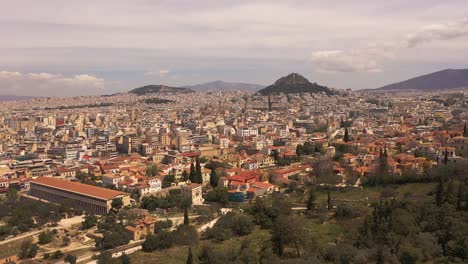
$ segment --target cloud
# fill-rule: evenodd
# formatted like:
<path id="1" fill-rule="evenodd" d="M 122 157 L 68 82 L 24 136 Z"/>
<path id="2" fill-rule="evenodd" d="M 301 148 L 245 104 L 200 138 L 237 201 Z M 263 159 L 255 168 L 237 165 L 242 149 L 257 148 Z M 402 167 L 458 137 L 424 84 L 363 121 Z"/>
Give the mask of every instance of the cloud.
<path id="1" fill-rule="evenodd" d="M 168 76 L 171 72 L 170 70 L 165 69 L 161 69 L 156 71 L 154 70 L 150 70 L 148 71 L 143 75 L 148 76 L 159 76 L 159 78 L 164 78 Z"/>
<path id="2" fill-rule="evenodd" d="M 409 35 L 408 36 L 405 42 L 405 46 L 411 48 L 418 46 L 422 44 L 437 40 L 448 40 L 457 38 L 465 36 L 468 36 L 468 20 L 464 20 L 453 23 L 439 24 L 428 25 L 424 27 L 419 31 Z"/>
<path id="3" fill-rule="evenodd" d="M 159 72 L 159 76 L 162 78 L 166 77 L 170 72 L 169 70 L 160 70 Z"/>
<path id="4" fill-rule="evenodd" d="M 26 73 L 6 71 L 0 71 L 0 94 L 26 95 L 37 96 L 67 96 L 88 95 L 103 94 L 107 82 L 103 79 L 92 75 L 85 74 L 81 74 L 68 77 L 61 74 L 41 73 Z"/>
<path id="5" fill-rule="evenodd" d="M 362 52 L 354 51 L 331 50 L 329 51 L 323 51 L 313 52 L 311 57 L 311 61 L 317 66 L 318 71 L 329 72 L 379 72 L 382 70 L 382 66 L 374 59 L 367 56 L 363 56 Z"/>
<path id="6" fill-rule="evenodd" d="M 458 21 L 458 22 L 443 24 L 435 24 L 427 26 L 416 32 L 408 35 L 406 39 L 398 44 L 372 45 L 365 48 L 346 50 L 331 50 L 317 51 L 313 52 L 309 60 L 315 65 L 318 71 L 327 72 L 383 72 L 383 64 L 385 60 L 391 59 L 395 58 L 397 52 L 404 48 L 416 48 L 422 44 L 437 40 L 448 40 L 468 36 L 468 20 Z"/>

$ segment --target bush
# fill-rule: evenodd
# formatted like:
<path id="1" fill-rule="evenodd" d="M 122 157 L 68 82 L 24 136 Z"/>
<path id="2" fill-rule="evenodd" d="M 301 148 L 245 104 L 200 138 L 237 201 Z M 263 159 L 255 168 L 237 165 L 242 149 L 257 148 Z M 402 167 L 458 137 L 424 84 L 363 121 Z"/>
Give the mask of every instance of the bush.
<path id="1" fill-rule="evenodd" d="M 179 225 L 176 231 L 172 232 L 172 235 L 174 243 L 178 245 L 192 246 L 196 244 L 198 242 L 199 236 L 197 231 L 193 226 L 185 225 Z"/>
<path id="2" fill-rule="evenodd" d="M 158 234 L 162 231 L 166 229 L 168 229 L 172 227 L 173 226 L 173 222 L 169 219 L 166 220 L 162 221 L 160 221 L 156 222 L 155 227 L 155 233 Z"/>
<path id="3" fill-rule="evenodd" d="M 205 234 L 205 238 L 214 239 L 220 241 L 226 240 L 234 236 L 242 236 L 250 234 L 254 229 L 255 226 L 251 217 L 243 214 L 237 213 L 229 213 L 222 216 L 211 229 L 206 230 Z"/>
<path id="4" fill-rule="evenodd" d="M 21 243 L 19 257 L 20 259 L 33 258 L 35 257 L 39 248 L 37 245 L 30 240 L 25 240 Z"/>
<path id="5" fill-rule="evenodd" d="M 47 231 L 44 231 L 40 233 L 38 242 L 40 245 L 44 245 L 49 243 L 52 242 L 53 238 L 53 234 L 52 233 Z"/>
<path id="6" fill-rule="evenodd" d="M 339 204 L 336 209 L 336 211 L 335 216 L 338 218 L 349 218 L 353 217 L 354 213 L 353 212 L 353 208 L 351 205 L 347 204 Z"/>
<path id="7" fill-rule="evenodd" d="M 148 252 L 152 252 L 158 250 L 166 249 L 172 247 L 174 244 L 174 239 L 172 233 L 162 231 L 158 236 L 154 236 L 152 235 L 148 236 L 142 245 L 144 251 Z"/>

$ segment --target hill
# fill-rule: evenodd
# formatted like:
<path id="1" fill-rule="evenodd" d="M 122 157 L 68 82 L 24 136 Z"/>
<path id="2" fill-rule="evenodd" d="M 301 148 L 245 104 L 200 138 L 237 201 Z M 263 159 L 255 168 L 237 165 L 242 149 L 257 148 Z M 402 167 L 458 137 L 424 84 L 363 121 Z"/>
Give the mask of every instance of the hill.
<path id="1" fill-rule="evenodd" d="M 265 87 L 264 85 L 253 84 L 247 83 L 236 83 L 226 82 L 219 80 L 216 81 L 200 84 L 185 87 L 196 91 L 232 91 L 236 90 L 249 91 L 257 91 Z"/>
<path id="2" fill-rule="evenodd" d="M 451 89 L 468 87 L 468 69 L 446 69 L 444 70 L 420 76 L 396 83 L 387 85 L 379 88 L 365 91 L 385 92 L 390 91 L 406 91 L 417 90 L 421 91 L 428 90 L 426 91 L 432 90 Z"/>
<path id="3" fill-rule="evenodd" d="M 128 92 L 130 93 L 138 95 L 142 95 L 158 93 L 160 94 L 169 93 L 190 93 L 194 92 L 193 90 L 186 88 L 173 87 L 162 85 L 149 85 L 137 88 L 136 88 Z"/>
<path id="4" fill-rule="evenodd" d="M 318 93 L 323 92 L 330 95 L 335 93 L 326 86 L 322 86 L 316 83 L 312 83 L 304 77 L 296 73 L 292 73 L 288 75 L 279 79 L 273 84 L 257 92 L 263 95 L 267 95 L 283 93 L 285 94 L 300 93 Z"/>

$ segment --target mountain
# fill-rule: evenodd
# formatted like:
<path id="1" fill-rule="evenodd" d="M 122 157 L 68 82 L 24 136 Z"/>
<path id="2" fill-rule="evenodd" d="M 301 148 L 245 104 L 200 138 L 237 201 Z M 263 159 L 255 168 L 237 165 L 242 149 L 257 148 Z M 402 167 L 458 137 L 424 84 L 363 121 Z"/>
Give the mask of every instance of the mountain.
<path id="1" fill-rule="evenodd" d="M 186 88 L 173 87 L 162 85 L 149 85 L 137 88 L 136 88 L 128 92 L 130 93 L 138 95 L 142 95 L 158 93 L 160 94 L 175 93 L 190 93 L 194 92 L 193 90 Z"/>
<path id="2" fill-rule="evenodd" d="M 235 90 L 250 91 L 257 91 L 260 89 L 264 88 L 266 86 L 256 84 L 244 83 L 234 83 L 226 82 L 219 80 L 216 81 L 200 84 L 185 87 L 196 91 L 231 91 Z"/>
<path id="3" fill-rule="evenodd" d="M 364 91 L 368 91 L 383 92 L 392 91 L 429 90 L 435 90 L 448 89 L 461 88 L 468 87 L 468 69 L 447 69 L 413 78 L 400 82 L 384 86 L 376 89 L 366 90 Z"/>
<path id="4" fill-rule="evenodd" d="M 37 97 L 31 96 L 24 96 L 8 95 L 0 95 L 0 101 L 14 101 L 27 100 L 32 99 Z"/>
<path id="5" fill-rule="evenodd" d="M 335 93 L 326 86 L 322 86 L 316 83 L 312 83 L 304 77 L 297 73 L 292 73 L 288 75 L 279 79 L 273 84 L 257 92 L 263 95 L 267 95 L 283 93 L 285 94 L 298 93 L 318 93 L 323 92 L 330 95 Z"/>

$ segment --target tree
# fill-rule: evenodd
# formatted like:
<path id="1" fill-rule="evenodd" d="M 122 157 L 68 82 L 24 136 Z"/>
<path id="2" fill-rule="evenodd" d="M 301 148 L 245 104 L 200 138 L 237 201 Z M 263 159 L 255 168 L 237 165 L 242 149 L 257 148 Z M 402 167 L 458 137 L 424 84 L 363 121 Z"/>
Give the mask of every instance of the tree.
<path id="1" fill-rule="evenodd" d="M 308 210 L 311 210 L 315 208 L 315 204 L 316 198 L 315 192 L 312 188 L 309 192 L 309 194 L 308 198 L 306 202 L 306 206 Z"/>
<path id="2" fill-rule="evenodd" d="M 147 166 L 146 173 L 147 176 L 154 176 L 158 175 L 158 168 L 156 164 L 152 163 L 151 165 Z"/>
<path id="3" fill-rule="evenodd" d="M 25 240 L 21 243 L 20 250 L 19 255 L 18 255 L 20 259 L 33 258 L 35 257 L 39 248 L 37 245 L 30 240 Z"/>
<path id="4" fill-rule="evenodd" d="M 446 166 L 448 162 L 448 152 L 447 147 L 446 147 L 444 155 L 444 159 L 443 162 Z"/>
<path id="5" fill-rule="evenodd" d="M 64 259 L 65 263 L 74 264 L 78 263 L 77 262 L 77 257 L 73 255 L 67 254 Z"/>
<path id="6" fill-rule="evenodd" d="M 189 264 L 193 264 L 193 258 L 192 251 L 192 247 L 189 247 L 187 260 L 186 263 Z"/>
<path id="7" fill-rule="evenodd" d="M 193 246 L 197 244 L 199 239 L 199 236 L 197 231 L 195 227 L 187 225 L 179 225 L 176 230 L 171 233 L 173 238 L 173 242 L 178 245 L 185 246 Z"/>
<path id="8" fill-rule="evenodd" d="M 348 133 L 348 128 L 346 127 L 345 129 L 343 141 L 345 142 L 349 142 L 350 140 L 349 131 Z"/>
<path id="9" fill-rule="evenodd" d="M 189 180 L 189 174 L 184 170 L 182 173 L 182 180 L 185 181 Z"/>
<path id="10" fill-rule="evenodd" d="M 217 174 L 216 175 L 216 170 L 214 169 L 212 169 L 210 176 L 210 185 L 214 188 L 216 188 L 218 184 L 219 178 Z"/>
<path id="11" fill-rule="evenodd" d="M 188 207 L 184 207 L 184 225 L 188 225 L 190 224 L 189 220 L 188 211 Z"/>
<path id="12" fill-rule="evenodd" d="M 119 211 L 123 206 L 123 202 L 121 198 L 114 198 L 112 201 L 111 206 L 114 211 Z"/>
<path id="13" fill-rule="evenodd" d="M 211 202 L 215 202 L 225 205 L 228 203 L 229 199 L 228 189 L 226 188 L 215 188 L 215 189 L 207 193 L 206 197 L 206 201 Z"/>
<path id="14" fill-rule="evenodd" d="M 100 264 L 108 264 L 113 262 L 112 253 L 109 251 L 104 251 L 98 256 L 97 261 L 97 263 Z"/>
<path id="15" fill-rule="evenodd" d="M 85 215 L 83 223 L 82 221 L 82 225 L 81 229 L 83 230 L 85 230 L 89 229 L 97 225 L 98 220 L 97 216 L 93 214 L 87 214 L 88 215 Z"/>
<path id="16" fill-rule="evenodd" d="M 124 264 L 130 264 L 131 262 L 130 258 L 127 254 L 123 254 L 120 258 L 121 263 Z"/>
<path id="17" fill-rule="evenodd" d="M 196 177 L 196 172 L 195 167 L 193 163 L 193 161 L 190 166 L 190 170 L 189 179 L 192 183 L 195 183 Z"/>
<path id="18" fill-rule="evenodd" d="M 303 232 L 304 234 L 303 226 L 304 226 L 299 217 L 291 215 L 287 216 L 281 215 L 276 220 L 273 226 L 271 239 L 273 244 L 273 249 L 279 256 L 283 256 L 286 246 L 291 245 L 296 249 L 297 257 L 300 257 L 300 248 L 304 244 L 304 240 Z"/>
<path id="19" fill-rule="evenodd" d="M 436 188 L 435 199 L 435 200 L 437 207 L 441 207 L 444 201 L 444 180 L 442 175 L 441 174 L 438 178 L 438 184 Z"/>
<path id="20" fill-rule="evenodd" d="M 17 201 L 18 197 L 18 191 L 14 188 L 9 188 L 7 194 L 6 193 L 7 201 L 13 203 Z"/>
<path id="21" fill-rule="evenodd" d="M 458 190 L 457 195 L 457 199 L 456 206 L 457 210 L 462 210 L 463 206 L 463 202 L 464 202 L 466 196 L 465 191 L 465 183 L 463 182 L 459 182 Z"/>
<path id="22" fill-rule="evenodd" d="M 200 160 L 197 156 L 196 160 L 196 164 L 195 183 L 203 184 L 201 183 L 203 183 L 202 172 L 201 167 Z"/>
<path id="23" fill-rule="evenodd" d="M 40 233 L 38 239 L 38 243 L 42 245 L 48 244 L 48 243 L 52 242 L 53 236 L 52 238 L 52 233 L 47 231 L 44 231 Z"/>
<path id="24" fill-rule="evenodd" d="M 174 245 L 174 241 L 172 233 L 163 231 L 157 237 L 153 235 L 148 236 L 142 245 L 143 250 L 147 252 L 152 252 L 158 250 L 166 249 L 171 247 Z"/>

